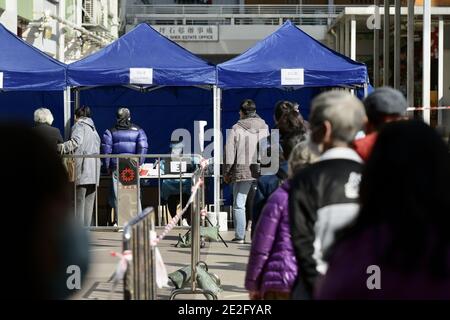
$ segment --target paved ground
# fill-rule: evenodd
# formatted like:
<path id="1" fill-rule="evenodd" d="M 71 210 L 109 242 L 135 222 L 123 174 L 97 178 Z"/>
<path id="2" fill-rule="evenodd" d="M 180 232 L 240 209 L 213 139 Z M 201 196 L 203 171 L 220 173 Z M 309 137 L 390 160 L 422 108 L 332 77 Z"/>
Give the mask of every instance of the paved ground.
<path id="1" fill-rule="evenodd" d="M 221 232 L 222 236 L 228 243 L 228 248 L 221 242 L 208 242 L 205 248 L 201 249 L 201 260 L 206 261 L 210 271 L 220 276 L 223 292 L 219 294 L 219 299 L 248 299 L 248 295 L 244 288 L 244 280 L 250 245 L 246 244 L 241 245 L 228 242 L 234 236 L 234 232 Z M 121 233 L 93 231 L 91 235 L 91 265 L 90 270 L 80 292 L 74 295 L 73 299 L 103 300 L 108 299 L 122 299 L 122 287 L 120 284 L 113 293 L 111 289 L 112 285 L 108 282 L 116 267 L 118 259 L 110 255 L 112 251 L 121 252 Z M 185 230 L 174 230 L 158 245 L 168 272 L 172 272 L 190 264 L 190 248 L 178 248 L 174 246 L 179 233 L 184 234 Z M 158 290 L 158 298 L 167 300 L 173 287 Z M 176 299 L 204 299 L 203 296 L 180 296 Z"/>

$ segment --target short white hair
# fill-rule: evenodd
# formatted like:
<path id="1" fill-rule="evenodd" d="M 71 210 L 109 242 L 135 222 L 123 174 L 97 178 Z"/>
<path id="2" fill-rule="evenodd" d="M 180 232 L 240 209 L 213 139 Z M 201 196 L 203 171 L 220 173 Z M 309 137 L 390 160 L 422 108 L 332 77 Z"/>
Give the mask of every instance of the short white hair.
<path id="1" fill-rule="evenodd" d="M 36 123 L 40 123 L 45 124 L 52 125 L 54 118 L 50 110 L 46 108 L 40 108 L 34 111 L 34 122 Z"/>
<path id="2" fill-rule="evenodd" d="M 356 136 L 357 132 L 361 130 L 364 124 L 366 117 L 365 109 L 361 101 L 349 93 L 344 91 L 337 91 L 333 90 L 318 95 L 312 102 L 310 120 L 311 127 L 316 127 L 321 125 L 326 121 L 330 122 L 332 127 L 332 131 L 331 135 L 333 140 L 348 143 L 352 142 Z"/>

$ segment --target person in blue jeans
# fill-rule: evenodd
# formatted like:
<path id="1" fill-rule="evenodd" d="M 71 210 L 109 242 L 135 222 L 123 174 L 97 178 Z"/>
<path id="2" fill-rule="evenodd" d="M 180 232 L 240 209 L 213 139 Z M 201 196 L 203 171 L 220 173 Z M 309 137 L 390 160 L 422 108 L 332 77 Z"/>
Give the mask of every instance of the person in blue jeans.
<path id="1" fill-rule="evenodd" d="M 148 148 L 148 142 L 147 137 L 143 129 L 131 122 L 131 114 L 129 109 L 125 108 L 119 108 L 116 115 L 117 121 L 114 127 L 106 130 L 103 136 L 102 145 L 102 154 L 138 154 L 143 155 L 147 154 Z M 104 167 L 108 172 L 112 174 L 112 187 L 110 191 L 109 200 L 110 206 L 114 208 L 114 220 L 113 224 L 117 226 L 118 220 L 117 191 L 117 158 L 106 158 L 104 161 Z M 144 158 L 140 158 L 140 164 L 144 163 Z"/>
<path id="2" fill-rule="evenodd" d="M 241 117 L 236 124 L 229 130 L 227 130 L 227 137 L 225 149 L 224 183 L 233 183 L 233 215 L 235 230 L 235 237 L 232 241 L 238 243 L 243 244 L 245 239 L 246 227 L 246 200 L 252 184 L 258 176 L 258 164 L 259 160 L 258 149 L 262 150 L 261 142 L 267 139 L 268 135 L 268 127 L 264 120 L 260 118 L 256 112 L 256 105 L 252 100 L 248 99 L 242 102 L 239 113 Z"/>

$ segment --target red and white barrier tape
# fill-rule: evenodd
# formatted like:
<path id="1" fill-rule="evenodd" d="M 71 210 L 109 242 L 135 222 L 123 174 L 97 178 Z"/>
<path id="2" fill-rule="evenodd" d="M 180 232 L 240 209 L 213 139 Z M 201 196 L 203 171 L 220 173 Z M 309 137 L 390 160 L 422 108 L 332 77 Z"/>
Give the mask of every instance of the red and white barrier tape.
<path id="1" fill-rule="evenodd" d="M 191 195 L 185 207 L 173 217 L 170 223 L 166 225 L 162 233 L 151 241 L 151 246 L 156 246 L 177 224 L 189 207 L 193 202 L 196 194 L 201 185 L 204 183 L 203 178 L 202 178 L 192 187 L 191 191 Z M 204 159 L 203 158 L 200 162 L 200 166 L 202 170 L 203 172 L 208 164 L 208 160 Z M 201 211 L 205 210 L 206 212 L 206 208 Z"/>
<path id="2" fill-rule="evenodd" d="M 111 252 L 111 255 L 120 259 L 117 265 L 115 272 L 112 277 L 113 283 L 114 283 L 113 288 L 114 290 L 115 285 L 120 281 L 122 281 L 128 266 L 128 262 L 132 261 L 132 254 L 131 250 L 126 250 L 122 253 L 116 252 Z"/>
<path id="3" fill-rule="evenodd" d="M 446 110 L 450 109 L 450 106 L 443 106 L 439 107 L 431 107 L 423 108 L 419 107 L 415 108 L 407 108 L 407 111 L 415 111 L 432 110 Z"/>
<path id="4" fill-rule="evenodd" d="M 186 205 L 182 211 L 178 212 L 169 224 L 165 226 L 164 230 L 158 237 L 155 231 L 150 231 L 150 244 L 155 247 L 175 226 L 192 203 L 196 194 L 204 182 L 202 177 L 192 188 L 191 195 Z M 128 266 L 128 262 L 132 261 L 132 253 L 129 249 L 121 253 L 115 252 L 111 252 L 111 255 L 120 259 L 117 265 L 116 270 L 110 281 L 113 280 L 113 285 L 111 289 L 112 293 L 119 281 L 122 281 L 127 270 Z M 158 248 L 155 248 L 156 270 L 157 277 L 156 281 L 159 288 L 166 286 L 168 281 L 168 278 L 166 269 Z M 200 162 L 200 166 L 203 172 L 205 170 L 208 164 L 208 160 L 202 159 Z M 206 218 L 207 212 L 206 207 L 201 210 L 200 214 L 202 219 Z"/>

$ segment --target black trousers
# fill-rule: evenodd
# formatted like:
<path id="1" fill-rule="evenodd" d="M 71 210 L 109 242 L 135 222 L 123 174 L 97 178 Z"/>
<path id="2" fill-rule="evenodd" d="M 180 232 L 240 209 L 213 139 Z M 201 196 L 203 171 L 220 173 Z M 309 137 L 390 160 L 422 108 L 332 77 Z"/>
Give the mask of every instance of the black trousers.
<path id="1" fill-rule="evenodd" d="M 247 196 L 246 205 L 246 219 L 247 223 L 252 220 L 253 210 L 254 199 L 256 192 L 257 184 L 257 180 L 255 180 L 252 184 L 250 188 L 249 192 Z"/>

